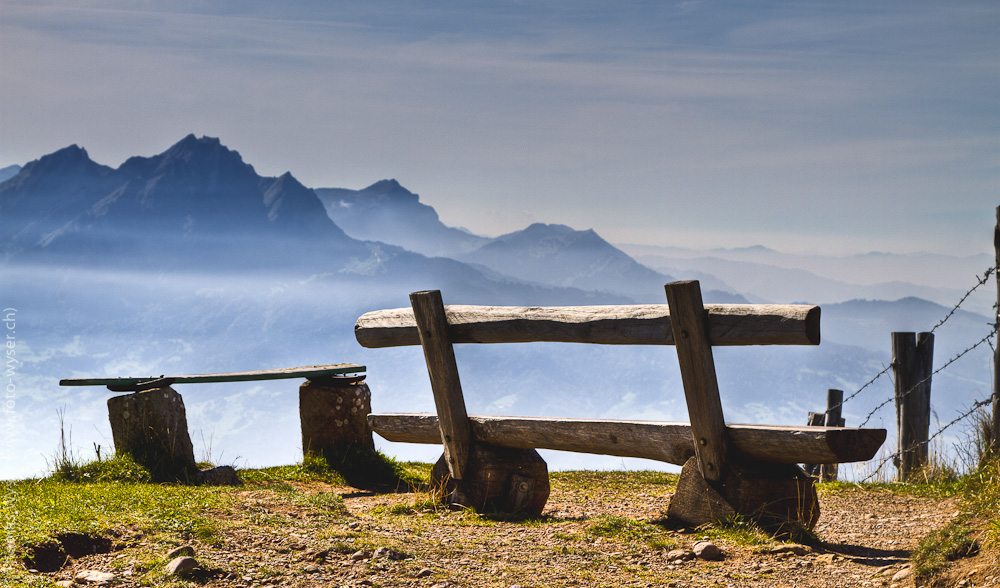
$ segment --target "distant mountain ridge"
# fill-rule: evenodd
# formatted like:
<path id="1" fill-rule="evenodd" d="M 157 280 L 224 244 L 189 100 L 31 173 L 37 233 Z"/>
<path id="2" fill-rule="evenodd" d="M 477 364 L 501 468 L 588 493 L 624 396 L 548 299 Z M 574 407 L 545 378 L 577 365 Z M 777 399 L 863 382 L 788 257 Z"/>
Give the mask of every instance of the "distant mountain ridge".
<path id="1" fill-rule="evenodd" d="M 348 238 L 330 219 L 312 192 L 288 174 L 277 178 L 262 178 L 237 153 L 223 146 L 218 139 L 189 135 L 163 153 L 150 157 L 132 157 L 115 169 L 92 162 L 85 150 L 74 145 L 26 164 L 17 175 L 0 184 L 0 210 L 11 233 L 3 232 L 5 258 L 62 256 L 76 264 L 111 258 L 127 259 L 141 254 L 149 261 L 165 257 L 182 263 L 187 256 L 204 262 L 222 242 L 238 246 L 245 259 L 276 262 L 290 250 L 307 243 L 316 248 L 336 248 L 343 254 L 363 255 L 364 246 Z M 221 261 L 234 261 L 231 254 Z"/>
<path id="2" fill-rule="evenodd" d="M 476 249 L 489 240 L 443 224 L 434 208 L 419 202 L 419 196 L 402 187 L 394 178 L 379 181 L 361 190 L 353 190 L 341 188 L 315 188 L 315 192 L 323 203 L 329 216 L 351 236 L 356 239 L 388 242 L 431 257 L 443 256 L 451 257 Z"/>
<path id="3" fill-rule="evenodd" d="M 18 174 L 21 169 L 21 165 L 9 165 L 0 169 L 0 183 Z"/>
<path id="4" fill-rule="evenodd" d="M 662 302 L 662 285 L 675 279 L 644 266 L 603 239 L 592 229 L 580 231 L 564 225 L 537 223 L 523 229 L 493 239 L 479 236 L 443 224 L 434 208 L 419 202 L 419 196 L 402 187 L 395 179 L 378 181 L 365 189 L 315 188 L 331 217 L 352 237 L 389 243 L 428 255 L 450 257 L 498 274 L 537 284 L 610 293 L 648 302 Z M 709 302 L 747 302 L 743 297 L 717 287 L 705 290 L 704 297 Z"/>
<path id="5" fill-rule="evenodd" d="M 286 173 L 279 177 L 261 177 L 242 157 L 215 138 L 189 135 L 156 156 L 130 158 L 116 169 L 93 162 L 85 150 L 73 144 L 29 163 L 0 186 L 0 250 L 6 263 L 184 272 L 266 272 L 315 276 L 344 288 L 350 284 L 370 305 L 387 295 L 404 304 L 407 292 L 437 287 L 447 293 L 448 300 L 469 303 L 573 304 L 587 302 L 628 303 L 624 296 L 532 283 L 514 277 L 491 275 L 451 258 L 429 258 L 395 245 L 352 239 L 329 217 L 317 194 Z M 409 193 L 393 182 L 385 182 L 369 191 L 398 197 Z"/>
<path id="6" fill-rule="evenodd" d="M 821 297 L 843 287 L 836 278 L 808 270 L 814 259 L 756 247 L 730 252 L 671 251 L 677 271 L 640 263 L 593 231 L 542 223 L 492 239 L 443 225 L 433 208 L 393 180 L 384 180 L 362 190 L 320 189 L 323 199 L 289 174 L 265 178 L 217 139 L 189 135 L 160 154 L 131 158 L 116 169 L 93 162 L 83 148 L 74 145 L 32 161 L 0 185 L 0 308 L 18 308 L 20 418 L 11 455 L 36 455 L 51 448 L 50 432 L 60 430 L 52 406 L 64 405 L 85 446 L 108 442 L 105 390 L 61 390 L 59 377 L 214 372 L 349 361 L 367 365 L 376 411 L 433 411 L 420 349 L 362 349 L 352 335 L 354 320 L 367 310 L 408 306 L 410 291 L 440 289 L 446 304 L 572 305 L 665 302 L 664 281 L 699 278 L 706 302 L 740 302 L 744 283 L 793 303 L 800 292 Z M 671 348 L 586 345 L 528 344 L 461 346 L 463 387 L 471 413 L 677 420 L 686 419 L 679 372 Z M 949 306 L 901 296 L 894 302 L 855 300 L 823 305 L 822 346 L 719 348 L 713 351 L 728 421 L 802 424 L 807 411 L 821 410 L 828 387 L 855 391 L 890 362 L 889 330 L 929 330 L 950 310 Z M 300 458 L 297 403 L 288 388 L 277 385 L 266 394 L 257 386 L 202 389 L 185 397 L 193 432 L 201 428 L 228 455 L 245 455 L 256 464 L 290 463 Z M 956 409 L 991 393 L 986 346 L 934 377 L 935 408 L 946 421 Z M 942 361 L 987 334 L 990 318 L 959 310 L 937 333 L 935 356 Z M 845 418 L 854 426 L 894 392 L 886 376 L 845 407 Z M 429 257 L 392 243 L 405 237 L 424 253 L 447 252 L 448 256 Z M 874 418 L 893 423 L 891 405 Z M 850 258 L 834 269 L 850 274 Z"/>

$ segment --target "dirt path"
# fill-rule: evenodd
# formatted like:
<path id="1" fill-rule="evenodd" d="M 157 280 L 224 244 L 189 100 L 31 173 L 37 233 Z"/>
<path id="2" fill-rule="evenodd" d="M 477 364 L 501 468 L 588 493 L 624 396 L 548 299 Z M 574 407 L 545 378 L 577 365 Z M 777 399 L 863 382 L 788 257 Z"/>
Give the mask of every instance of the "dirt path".
<path id="1" fill-rule="evenodd" d="M 326 512 L 300 500 L 289 500 L 287 493 L 261 489 L 242 491 L 239 506 L 218 514 L 226 523 L 213 541 L 191 543 L 204 570 L 193 585 L 229 587 L 410 586 L 416 587 L 641 586 L 687 587 L 695 586 L 913 586 L 912 579 L 891 580 L 904 569 L 911 549 L 931 530 L 943 526 L 956 512 L 955 502 L 850 488 L 821 491 L 822 516 L 816 531 L 825 544 L 805 554 L 769 553 L 775 544 L 741 540 L 738 536 L 665 527 L 657 523 L 672 491 L 672 484 L 627 478 L 591 483 L 584 479 L 564 480 L 554 475 L 550 500 L 541 519 L 533 521 L 492 520 L 473 513 L 436 508 L 423 494 L 374 494 L 315 485 L 299 490 L 343 495 L 343 507 Z M 164 565 L 162 539 L 141 539 L 114 553 L 83 557 L 50 578 L 66 580 L 82 569 L 107 569 L 117 574 L 114 586 L 139 585 Z M 665 556 L 670 549 L 688 548 L 705 534 L 725 551 L 723 561 L 677 560 Z M 974 586 L 1000 586 L 1000 573 L 995 579 Z"/>

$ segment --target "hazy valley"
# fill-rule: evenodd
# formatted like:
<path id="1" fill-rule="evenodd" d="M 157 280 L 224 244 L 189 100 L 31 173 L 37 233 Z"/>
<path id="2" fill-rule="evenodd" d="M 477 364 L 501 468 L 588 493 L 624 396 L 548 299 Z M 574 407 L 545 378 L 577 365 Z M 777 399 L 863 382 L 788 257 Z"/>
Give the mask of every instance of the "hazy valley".
<path id="1" fill-rule="evenodd" d="M 663 282 L 699 278 L 708 302 L 807 302 L 823 306 L 823 344 L 814 348 L 718 348 L 716 361 L 727 419 L 734 422 L 804 423 L 806 411 L 822 409 L 828 387 L 853 393 L 889 363 L 891 330 L 930 331 L 991 263 L 989 255 L 958 259 L 932 255 L 804 256 L 758 248 L 706 251 L 607 243 L 597 232 L 541 223 L 494 239 L 442 224 L 435 210 L 392 179 L 361 189 L 303 187 L 291 174 L 265 178 L 218 140 L 189 136 L 157 156 L 131 158 L 115 170 L 94 162 L 76 145 L 1 172 L 0 235 L 3 266 L 0 307 L 14 310 L 16 354 L 7 358 L 5 377 L 13 378 L 16 408 L 8 414 L 10 451 L 0 460 L 0 479 L 40 474 L 59 441 L 59 410 L 77 452 L 111 451 L 103 388 L 59 388 L 58 378 L 233 371 L 348 361 L 367 365 L 375 411 L 433 411 L 433 405 L 420 348 L 366 350 L 353 339 L 353 320 L 370 309 L 408 306 L 408 292 L 439 288 L 447 303 L 541 305 L 664 303 Z M 471 413 L 687 420 L 674 351 L 668 347 L 613 347 L 561 344 L 459 347 L 463 384 Z M 296 383 L 272 383 L 181 386 L 197 453 L 221 463 L 259 465 L 294 462 L 300 456 Z M 940 422 L 990 393 L 990 349 L 981 347 L 935 378 L 933 401 Z M 937 330 L 936 366 L 988 334 L 993 293 L 979 290 L 951 319 Z M 848 424 L 855 426 L 892 393 L 890 378 L 881 379 L 844 407 Z M 551 454 L 550 467 L 617 467 L 621 459 Z M 439 451 L 433 447 L 380 444 L 389 454 L 430 459 Z M 875 414 L 872 423 L 893 429 L 892 405 Z"/>

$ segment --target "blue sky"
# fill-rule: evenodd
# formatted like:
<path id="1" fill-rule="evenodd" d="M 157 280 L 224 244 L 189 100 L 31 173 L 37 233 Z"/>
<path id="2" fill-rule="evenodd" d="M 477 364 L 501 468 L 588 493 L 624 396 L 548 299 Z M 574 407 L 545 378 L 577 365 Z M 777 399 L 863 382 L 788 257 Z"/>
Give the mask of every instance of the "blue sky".
<path id="1" fill-rule="evenodd" d="M 309 187 L 360 187 L 393 176 L 437 209 L 446 223 L 493 235 L 522 228 L 531 222 L 557 222 L 597 230 L 611 241 L 698 247 L 764 245 L 791 252 L 845 254 L 872 250 L 969 254 L 992 251 L 992 226 L 1000 192 L 1000 4 L 994 2 L 483 2 L 331 2 L 31 1 L 5 0 L 0 10 L 0 165 L 21 164 L 72 143 L 80 144 L 100 163 L 116 166 L 132 155 L 153 155 L 190 133 L 219 137 L 265 176 L 290 171 Z"/>

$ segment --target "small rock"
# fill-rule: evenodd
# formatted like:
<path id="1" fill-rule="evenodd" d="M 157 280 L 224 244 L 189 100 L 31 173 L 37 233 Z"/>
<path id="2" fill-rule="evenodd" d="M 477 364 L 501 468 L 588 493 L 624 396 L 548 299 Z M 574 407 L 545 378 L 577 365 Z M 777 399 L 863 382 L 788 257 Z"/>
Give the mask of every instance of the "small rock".
<path id="1" fill-rule="evenodd" d="M 404 554 L 383 546 L 379 548 L 373 553 L 372 557 L 376 559 L 388 559 L 394 561 L 399 561 L 407 558 Z"/>
<path id="2" fill-rule="evenodd" d="M 82 583 L 105 584 L 113 582 L 116 578 L 115 574 L 94 570 L 84 570 L 77 573 L 74 578 L 77 583 Z"/>
<path id="3" fill-rule="evenodd" d="M 198 567 L 198 562 L 194 558 L 186 556 L 173 558 L 166 566 L 167 574 L 182 577 L 187 576 Z"/>
<path id="4" fill-rule="evenodd" d="M 347 528 L 354 530 L 359 528 L 360 527 L 360 523 L 356 521 L 352 521 L 347 524 Z"/>
<path id="5" fill-rule="evenodd" d="M 422 578 L 430 576 L 434 573 L 433 572 L 432 570 L 428 568 L 423 568 L 417 572 L 415 577 L 418 578 Z"/>
<path id="6" fill-rule="evenodd" d="M 812 551 L 810 547 L 798 544 L 782 544 L 774 547 L 769 550 L 769 553 L 774 554 L 791 553 L 797 556 L 803 556 Z"/>
<path id="7" fill-rule="evenodd" d="M 700 559 L 712 561 L 717 560 L 721 560 L 723 556 L 721 549 L 712 542 L 703 540 L 696 542 L 693 546 L 693 552 Z"/>
<path id="8" fill-rule="evenodd" d="M 308 564 L 303 567 L 303 572 L 309 574 L 315 574 L 320 572 L 321 568 L 314 564 Z"/>
<path id="9" fill-rule="evenodd" d="M 363 560 L 367 558 L 367 555 L 365 551 L 361 550 L 356 552 L 351 555 L 351 559 L 354 561 L 359 561 Z"/>
<path id="10" fill-rule="evenodd" d="M 906 566 L 895 573 L 891 579 L 891 583 L 897 583 L 902 581 L 909 577 L 912 573 L 912 567 Z"/>
<path id="11" fill-rule="evenodd" d="M 178 557 L 186 556 L 189 557 L 193 557 L 195 554 L 193 547 L 189 545 L 178 547 L 172 550 L 166 554 L 166 559 L 172 560 Z"/>
<path id="12" fill-rule="evenodd" d="M 823 554 L 816 557 L 816 563 L 822 565 L 832 565 L 835 561 L 836 555 L 832 553 L 826 553 L 828 554 Z"/>
<path id="13" fill-rule="evenodd" d="M 198 482 L 203 485 L 216 486 L 237 486 L 242 485 L 242 481 L 234 468 L 230 466 L 221 466 L 201 471 L 197 473 Z"/>
<path id="14" fill-rule="evenodd" d="M 56 586 L 59 586 L 63 588 L 67 588 L 71 587 L 75 584 L 73 580 L 62 580 L 55 582 Z"/>
<path id="15" fill-rule="evenodd" d="M 674 549 L 669 551 L 666 555 L 666 559 L 670 561 L 681 560 L 688 560 L 693 559 L 697 556 L 695 554 L 692 550 L 686 549 Z"/>

